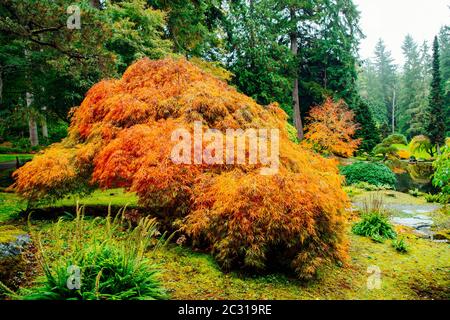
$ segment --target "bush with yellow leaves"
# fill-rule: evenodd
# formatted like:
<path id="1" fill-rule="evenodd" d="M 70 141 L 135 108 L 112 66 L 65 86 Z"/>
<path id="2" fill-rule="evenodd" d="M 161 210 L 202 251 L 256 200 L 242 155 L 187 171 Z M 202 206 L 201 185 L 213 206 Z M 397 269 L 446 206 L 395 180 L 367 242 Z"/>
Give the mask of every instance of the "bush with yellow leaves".
<path id="1" fill-rule="evenodd" d="M 128 68 L 121 79 L 104 80 L 92 87 L 81 105 L 74 110 L 68 136 L 63 142 L 52 146 L 14 173 L 16 182 L 14 186 L 17 192 L 30 200 L 57 199 L 69 193 L 82 190 L 81 186 L 106 188 L 121 187 L 137 193 L 141 205 L 153 212 L 164 216 L 189 236 L 194 245 L 209 248 L 224 268 L 242 266 L 261 269 L 270 264 L 275 253 L 282 264 L 295 271 L 299 277 L 310 278 L 323 264 L 346 260 L 346 242 L 344 238 L 345 209 L 349 201 L 342 188 L 335 161 L 326 159 L 289 140 L 286 114 L 276 104 L 261 106 L 223 81 L 184 59 L 171 59 L 157 60 L 142 59 Z M 179 127 L 192 133 L 194 121 L 199 121 L 204 129 L 213 128 L 223 133 L 228 129 L 279 129 L 279 172 L 270 176 L 259 175 L 261 164 L 177 164 L 170 157 L 175 143 L 171 135 Z"/>

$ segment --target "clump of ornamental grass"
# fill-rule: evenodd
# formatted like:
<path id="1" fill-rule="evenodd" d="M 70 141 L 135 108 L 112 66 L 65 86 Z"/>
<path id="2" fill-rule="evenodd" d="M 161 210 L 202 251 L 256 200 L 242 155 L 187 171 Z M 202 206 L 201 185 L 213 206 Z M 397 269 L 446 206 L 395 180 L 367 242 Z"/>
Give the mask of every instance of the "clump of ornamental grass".
<path id="1" fill-rule="evenodd" d="M 8 293 L 11 298 L 30 300 L 143 300 L 164 299 L 168 296 L 158 279 L 159 269 L 146 255 L 148 248 L 155 250 L 165 243 L 161 240 L 155 239 L 158 232 L 156 223 L 154 219 L 145 218 L 141 219 L 136 227 L 131 227 L 124 218 L 124 209 L 113 219 L 110 214 L 106 219 L 97 218 L 88 220 L 84 217 L 83 208 L 77 208 L 77 214 L 75 220 L 68 222 L 61 220 L 53 225 L 43 234 L 36 234 L 35 238 L 39 246 L 38 256 L 44 275 L 38 279 L 33 287 L 15 293 L 3 287 Z"/>
<path id="2" fill-rule="evenodd" d="M 364 200 L 361 212 L 361 220 L 352 226 L 352 232 L 357 235 L 368 237 L 377 242 L 384 242 L 385 239 L 396 239 L 396 233 L 392 225 L 389 221 L 388 214 L 384 207 L 382 196 L 377 194 L 366 198 Z"/>

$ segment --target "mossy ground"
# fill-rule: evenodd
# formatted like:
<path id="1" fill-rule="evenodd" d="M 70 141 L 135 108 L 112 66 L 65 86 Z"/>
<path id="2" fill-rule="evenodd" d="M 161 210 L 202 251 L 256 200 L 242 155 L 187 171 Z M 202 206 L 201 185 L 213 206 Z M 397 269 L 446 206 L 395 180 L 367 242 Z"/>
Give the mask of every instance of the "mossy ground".
<path id="1" fill-rule="evenodd" d="M 23 230 L 11 225 L 0 225 L 0 243 L 8 243 L 16 240 L 16 237 L 24 233 Z"/>
<path id="2" fill-rule="evenodd" d="M 351 259 L 347 267 L 332 266 L 322 270 L 317 280 L 306 283 L 302 283 L 285 275 L 276 274 L 272 275 L 250 276 L 237 272 L 223 273 L 210 256 L 179 247 L 168 247 L 156 254 L 155 258 L 163 270 L 162 278 L 173 299 L 378 299 L 450 299 L 449 287 L 450 253 L 449 244 L 435 243 L 409 235 L 405 235 L 410 251 L 406 254 L 397 253 L 389 240 L 381 244 L 366 238 L 350 234 L 350 253 Z M 369 266 L 377 266 L 381 271 L 381 288 L 369 290 L 367 286 Z"/>
<path id="3" fill-rule="evenodd" d="M 352 190 L 351 198 L 353 202 L 361 202 L 364 198 L 376 195 L 380 195 L 382 197 L 385 204 L 406 204 L 421 205 L 428 204 L 424 197 L 415 197 L 408 194 L 392 190 L 368 191 L 363 190 L 351 187 L 345 187 L 345 191 Z"/>
<path id="4" fill-rule="evenodd" d="M 116 206 L 136 206 L 138 201 L 137 196 L 133 193 L 125 193 L 123 189 L 110 189 L 105 191 L 97 190 L 85 197 L 72 196 L 58 201 L 50 206 L 56 208 L 60 207 L 75 206 L 77 202 L 81 205 L 90 206 L 90 205 L 103 206 L 109 206 L 107 205 Z"/>
<path id="5" fill-rule="evenodd" d="M 351 234 L 349 225 L 348 231 L 350 243 L 350 259 L 347 266 L 329 266 L 321 271 L 317 280 L 303 283 L 285 274 L 250 275 L 239 271 L 224 273 L 210 255 L 174 244 L 169 245 L 152 254 L 151 258 L 162 270 L 161 279 L 172 299 L 450 299 L 450 245 L 446 243 L 437 243 L 417 237 L 405 228 L 398 228 L 399 234 L 404 237 L 410 250 L 405 254 L 398 253 L 392 246 L 391 241 L 376 243 L 369 239 Z M 137 199 L 134 195 L 125 194 L 120 190 L 109 190 L 104 192 L 98 191 L 79 202 L 88 205 L 107 205 L 114 199 L 115 205 L 131 203 Z M 0 221 L 5 221 L 15 216 L 10 211 L 23 209 L 23 204 L 13 202 L 18 199 L 14 194 L 0 194 Z M 368 290 L 369 266 L 377 266 L 381 271 L 381 289 Z M 53 228 L 51 222 L 35 222 L 33 229 L 49 231 Z M 75 199 L 62 200 L 59 206 L 73 204 Z M 401 194 L 392 201 L 400 201 Z M 423 199 L 417 199 L 421 204 Z M 16 224 L 17 221 L 7 222 Z M 25 224 L 21 227 L 26 228 Z"/>

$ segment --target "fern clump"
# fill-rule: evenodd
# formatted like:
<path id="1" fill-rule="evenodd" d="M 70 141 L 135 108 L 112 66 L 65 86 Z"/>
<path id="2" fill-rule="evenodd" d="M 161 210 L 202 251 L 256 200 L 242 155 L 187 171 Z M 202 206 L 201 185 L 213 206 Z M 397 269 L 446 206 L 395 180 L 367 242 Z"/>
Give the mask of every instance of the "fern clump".
<path id="1" fill-rule="evenodd" d="M 407 253 L 408 251 L 408 247 L 404 239 L 405 238 L 400 238 L 402 239 L 397 239 L 392 242 L 392 245 L 397 252 L 402 253 Z"/>
<path id="2" fill-rule="evenodd" d="M 368 237 L 377 242 L 382 242 L 386 239 L 396 239 L 396 233 L 392 225 L 385 214 L 378 212 L 371 212 L 363 214 L 361 221 L 353 225 L 352 232 L 357 235 Z"/>
<path id="3" fill-rule="evenodd" d="M 38 258 L 45 275 L 38 279 L 34 287 L 16 293 L 4 288 L 12 298 L 28 300 L 143 300 L 164 299 L 168 296 L 158 280 L 159 269 L 145 255 L 146 250 L 151 247 L 162 243 L 154 238 L 157 231 L 155 221 L 147 218 L 142 219 L 136 228 L 129 228 L 122 217 L 112 220 L 109 215 L 106 220 L 98 219 L 86 220 L 79 209 L 76 219 L 72 222 L 59 222 L 51 227 L 47 233 L 45 243 L 41 238 L 40 234 L 35 235 L 39 245 Z M 46 245 L 50 247 L 47 254 Z"/>

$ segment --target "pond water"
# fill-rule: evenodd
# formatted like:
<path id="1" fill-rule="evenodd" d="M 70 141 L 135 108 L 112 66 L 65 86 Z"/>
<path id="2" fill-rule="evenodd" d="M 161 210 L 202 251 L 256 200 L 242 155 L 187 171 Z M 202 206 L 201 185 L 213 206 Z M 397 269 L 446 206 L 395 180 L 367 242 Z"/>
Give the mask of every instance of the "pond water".
<path id="1" fill-rule="evenodd" d="M 384 203 L 383 206 L 390 214 L 390 219 L 393 224 L 409 227 L 413 229 L 416 234 L 425 238 L 433 239 L 434 232 L 431 230 L 434 223 L 433 219 L 431 215 L 442 207 L 440 204 L 433 204 L 429 203 L 421 204 L 397 203 Z M 364 207 L 362 202 L 354 202 L 353 204 L 356 209 L 361 209 Z"/>
<path id="2" fill-rule="evenodd" d="M 441 205 L 437 204 L 386 204 L 385 206 L 389 211 L 393 213 L 391 217 L 391 221 L 395 224 L 410 227 L 414 229 L 417 233 L 428 238 L 431 238 L 433 234 L 431 228 L 434 222 L 430 214 L 440 209 Z"/>
<path id="3" fill-rule="evenodd" d="M 401 162 L 401 169 L 405 172 L 396 174 L 397 178 L 396 190 L 402 192 L 407 192 L 410 190 L 418 189 L 419 191 L 427 193 L 437 193 L 438 191 L 432 184 L 431 179 L 433 172 L 432 162 L 419 162 L 415 164 L 411 164 L 407 162 Z"/>

